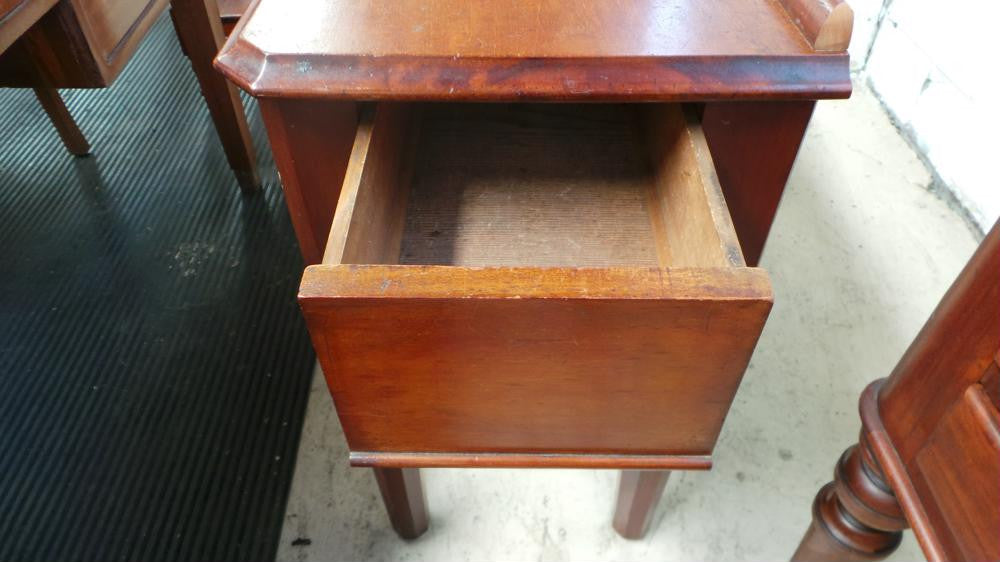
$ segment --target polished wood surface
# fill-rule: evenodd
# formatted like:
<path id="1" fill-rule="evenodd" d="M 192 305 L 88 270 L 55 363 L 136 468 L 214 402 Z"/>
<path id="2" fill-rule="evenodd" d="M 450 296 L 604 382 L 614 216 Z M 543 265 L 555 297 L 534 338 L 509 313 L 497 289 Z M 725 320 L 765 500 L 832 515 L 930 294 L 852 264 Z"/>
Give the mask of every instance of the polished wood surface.
<path id="1" fill-rule="evenodd" d="M 573 455 L 600 456 L 625 467 L 629 458 L 660 457 L 659 468 L 691 468 L 689 458 L 708 456 L 770 307 L 770 289 L 765 273 L 744 267 L 715 177 L 701 176 L 699 158 L 711 161 L 696 123 L 684 118 L 679 107 L 657 108 L 660 118 L 643 120 L 662 130 L 651 138 L 672 140 L 649 152 L 672 163 L 692 166 L 686 173 L 694 179 L 660 187 L 689 193 L 670 201 L 685 201 L 690 216 L 713 222 L 716 232 L 711 238 L 690 221 L 695 234 L 671 241 L 695 246 L 711 268 L 466 266 L 480 255 L 467 244 L 447 265 L 368 265 L 398 262 L 412 213 L 422 213 L 421 191 L 449 188 L 442 179 L 448 175 L 456 185 L 473 186 L 474 192 L 456 192 L 451 204 L 495 198 L 518 206 L 518 193 L 549 194 L 521 212 L 535 215 L 539 225 L 497 220 L 490 232 L 501 241 L 488 246 L 523 245 L 524 252 L 505 254 L 529 264 L 547 259 L 548 244 L 532 245 L 544 232 L 581 236 L 571 244 L 586 248 L 604 239 L 601 232 L 580 233 L 574 228 L 582 216 L 589 215 L 585 183 L 599 177 L 599 186 L 633 189 L 641 205 L 654 189 L 658 177 L 651 165 L 643 173 L 623 166 L 607 142 L 636 143 L 641 156 L 643 139 L 636 128 L 614 140 L 598 136 L 595 145 L 609 155 L 565 184 L 562 153 L 579 155 L 593 132 L 607 131 L 608 107 L 578 106 L 426 108 L 418 125 L 405 106 L 389 104 L 363 116 L 326 250 L 328 264 L 306 268 L 299 297 L 352 452 L 363 453 L 370 463 L 399 466 L 399 453 L 458 453 L 451 460 L 467 467 L 506 464 L 502 454 L 534 455 L 534 465 L 591 466 Z M 415 141 L 408 131 L 418 128 L 421 167 L 407 172 L 407 146 Z M 468 222 L 454 227 L 478 235 L 476 205 L 453 215 Z M 544 205 L 572 205 L 579 193 L 578 215 L 526 211 Z M 440 137 L 469 147 L 458 152 Z M 648 208 L 638 219 L 653 225 Z"/>
<path id="2" fill-rule="evenodd" d="M 543 100 L 642 100 L 835 98 L 850 95 L 847 53 L 817 53 L 780 3 L 769 0 L 730 0 L 711 2 L 692 0 L 640 0 L 628 2 L 545 0 L 525 4 L 516 0 L 399 0 L 391 3 L 341 0 L 305 0 L 290 11 L 282 0 L 260 0 L 250 9 L 254 14 L 237 29 L 219 56 L 217 66 L 232 80 L 256 96 L 344 98 L 352 99 Z M 332 30 L 337 33 L 314 33 L 309 30 Z"/>
<path id="3" fill-rule="evenodd" d="M 995 225 L 886 381 L 874 382 L 861 397 L 862 443 L 848 451 L 836 470 L 834 484 L 822 490 L 815 503 L 813 523 L 793 559 L 798 560 L 873 560 L 889 555 L 898 543 L 900 529 L 911 526 L 929 561 L 1000 560 L 1000 417 L 996 404 L 998 398 L 987 394 L 997 375 L 1000 338 L 1000 223 Z M 866 469 L 840 469 L 858 456 Z"/>

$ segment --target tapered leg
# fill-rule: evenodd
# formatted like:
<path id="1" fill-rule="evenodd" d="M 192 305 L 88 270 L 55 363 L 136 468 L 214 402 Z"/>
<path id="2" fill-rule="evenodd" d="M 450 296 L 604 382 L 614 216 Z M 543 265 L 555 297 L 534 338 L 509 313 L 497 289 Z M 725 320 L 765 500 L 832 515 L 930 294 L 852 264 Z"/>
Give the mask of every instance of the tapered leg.
<path id="1" fill-rule="evenodd" d="M 662 495 L 669 476 L 669 471 L 651 470 L 622 470 L 620 477 L 616 508 L 613 523 L 614 529 L 622 536 L 629 539 L 638 539 L 643 537 L 647 531 L 656 507 Z"/>
<path id="2" fill-rule="evenodd" d="M 863 430 L 860 443 L 847 449 L 838 462 L 834 472 L 834 479 L 819 491 L 813 505 L 813 520 L 792 559 L 796 562 L 870 561 L 885 558 L 897 548 L 901 540 L 901 531 L 908 526 L 901 508 L 872 452 Z"/>
<path id="3" fill-rule="evenodd" d="M 427 530 L 429 522 L 424 491 L 418 469 L 380 468 L 374 468 L 373 471 L 377 482 L 392 526 L 400 537 L 406 539 L 415 539 Z"/>
<path id="4" fill-rule="evenodd" d="M 212 62 L 224 42 L 222 24 L 216 0 L 171 0 L 171 15 L 179 40 L 190 61 L 226 155 L 228 162 L 243 192 L 251 192 L 261 189 L 255 154 L 242 105 L 237 89 L 212 67 Z"/>
<path id="5" fill-rule="evenodd" d="M 761 255 L 783 191 L 815 104 L 811 101 L 781 102 L 718 102 L 705 104 L 702 120 L 704 132 L 746 261 L 751 266 L 757 265 Z"/>
<path id="6" fill-rule="evenodd" d="M 91 150 L 89 144 L 66 107 L 57 89 L 46 87 L 35 87 L 33 89 L 36 96 L 58 133 L 65 147 L 76 156 L 87 156 Z"/>

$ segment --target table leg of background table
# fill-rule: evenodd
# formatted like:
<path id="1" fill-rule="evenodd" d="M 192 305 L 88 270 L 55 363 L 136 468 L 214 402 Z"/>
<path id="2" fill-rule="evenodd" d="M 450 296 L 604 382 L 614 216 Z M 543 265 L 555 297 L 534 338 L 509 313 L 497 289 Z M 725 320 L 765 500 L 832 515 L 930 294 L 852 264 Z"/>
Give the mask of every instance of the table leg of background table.
<path id="1" fill-rule="evenodd" d="M 400 537 L 406 539 L 416 539 L 428 529 L 429 521 L 426 506 L 426 499 L 420 476 L 419 469 L 408 468 L 404 469 L 396 468 L 374 468 L 373 471 L 377 482 L 392 526 Z"/>
<path id="2" fill-rule="evenodd" d="M 58 133 L 65 147 L 75 156 L 87 156 L 91 150 L 89 144 L 66 107 L 57 89 L 45 87 L 35 87 L 33 91 Z"/>
<path id="3" fill-rule="evenodd" d="M 774 102 L 714 102 L 705 105 L 702 121 L 704 132 L 747 264 L 755 267 L 759 260 L 783 191 L 814 107 L 815 101 L 778 101 Z"/>
<path id="4" fill-rule="evenodd" d="M 335 102 L 316 100 L 279 99 L 259 98 L 259 105 L 268 134 L 276 166 L 280 175 L 287 205 L 306 266 L 321 262 L 356 134 L 358 121 L 357 106 L 354 102 Z"/>
<path id="5" fill-rule="evenodd" d="M 229 163 L 243 192 L 259 191 L 261 184 L 254 150 L 242 104 L 236 87 L 213 68 L 212 62 L 225 40 L 221 18 L 216 0 L 172 0 L 170 13 L 179 39 L 190 61 Z"/>
<path id="6" fill-rule="evenodd" d="M 638 539 L 643 537 L 648 529 L 653 515 L 662 495 L 670 473 L 669 471 L 653 470 L 621 470 L 616 507 L 613 522 L 613 526 L 620 535 L 629 539 Z"/>

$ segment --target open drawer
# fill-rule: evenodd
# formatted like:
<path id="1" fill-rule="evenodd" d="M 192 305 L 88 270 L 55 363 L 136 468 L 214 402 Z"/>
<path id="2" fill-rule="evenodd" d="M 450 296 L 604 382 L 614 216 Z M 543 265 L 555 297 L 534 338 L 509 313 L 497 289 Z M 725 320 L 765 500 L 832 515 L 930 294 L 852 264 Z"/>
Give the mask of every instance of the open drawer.
<path id="1" fill-rule="evenodd" d="M 745 265 L 696 115 L 679 105 L 381 104 L 363 113 L 322 265 L 307 267 L 298 296 L 351 451 L 352 464 L 380 466 L 547 466 L 627 468 L 709 468 L 711 452 L 771 306 L 772 294 L 766 272 Z"/>

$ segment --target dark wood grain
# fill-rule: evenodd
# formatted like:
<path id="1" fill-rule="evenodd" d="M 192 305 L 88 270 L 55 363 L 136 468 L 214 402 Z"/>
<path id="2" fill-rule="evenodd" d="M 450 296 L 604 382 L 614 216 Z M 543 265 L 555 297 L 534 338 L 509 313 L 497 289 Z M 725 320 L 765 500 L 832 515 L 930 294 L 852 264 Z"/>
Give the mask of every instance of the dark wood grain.
<path id="1" fill-rule="evenodd" d="M 1000 346 L 1000 222 L 994 226 L 887 380 L 871 384 L 861 398 L 862 444 L 849 450 L 835 472 L 835 482 L 822 490 L 815 501 L 813 523 L 796 553 L 795 560 L 871 560 L 888 556 L 898 543 L 898 531 L 909 523 L 929 561 L 1000 559 L 1000 413 L 980 381 L 991 383 Z"/>
<path id="2" fill-rule="evenodd" d="M 246 193 L 260 190 L 260 177 L 257 169 L 256 156 L 241 101 L 236 87 L 215 71 L 212 62 L 224 40 L 222 22 L 216 0 L 171 0 L 171 15 L 177 35 L 190 62 L 230 166 L 241 189 Z"/>
<path id="3" fill-rule="evenodd" d="M 702 124 L 728 207 L 747 263 L 752 266 L 758 265 L 789 175 L 814 107 L 814 102 L 734 102 L 705 104 Z"/>
<path id="4" fill-rule="evenodd" d="M 446 0 L 403 0 L 390 3 L 308 0 L 289 11 L 281 0 L 261 0 L 246 24 L 228 41 L 216 64 L 229 78 L 254 95 L 389 100 L 565 100 L 572 99 L 649 101 L 752 98 L 811 99 L 845 97 L 851 92 L 846 53 L 818 54 L 779 4 L 767 0 L 665 3 L 654 0 L 615 3 L 593 0 L 571 2 L 552 0 L 525 5 L 517 0 L 486 1 Z M 302 30 L 335 28 L 338 33 L 306 33 Z"/>

